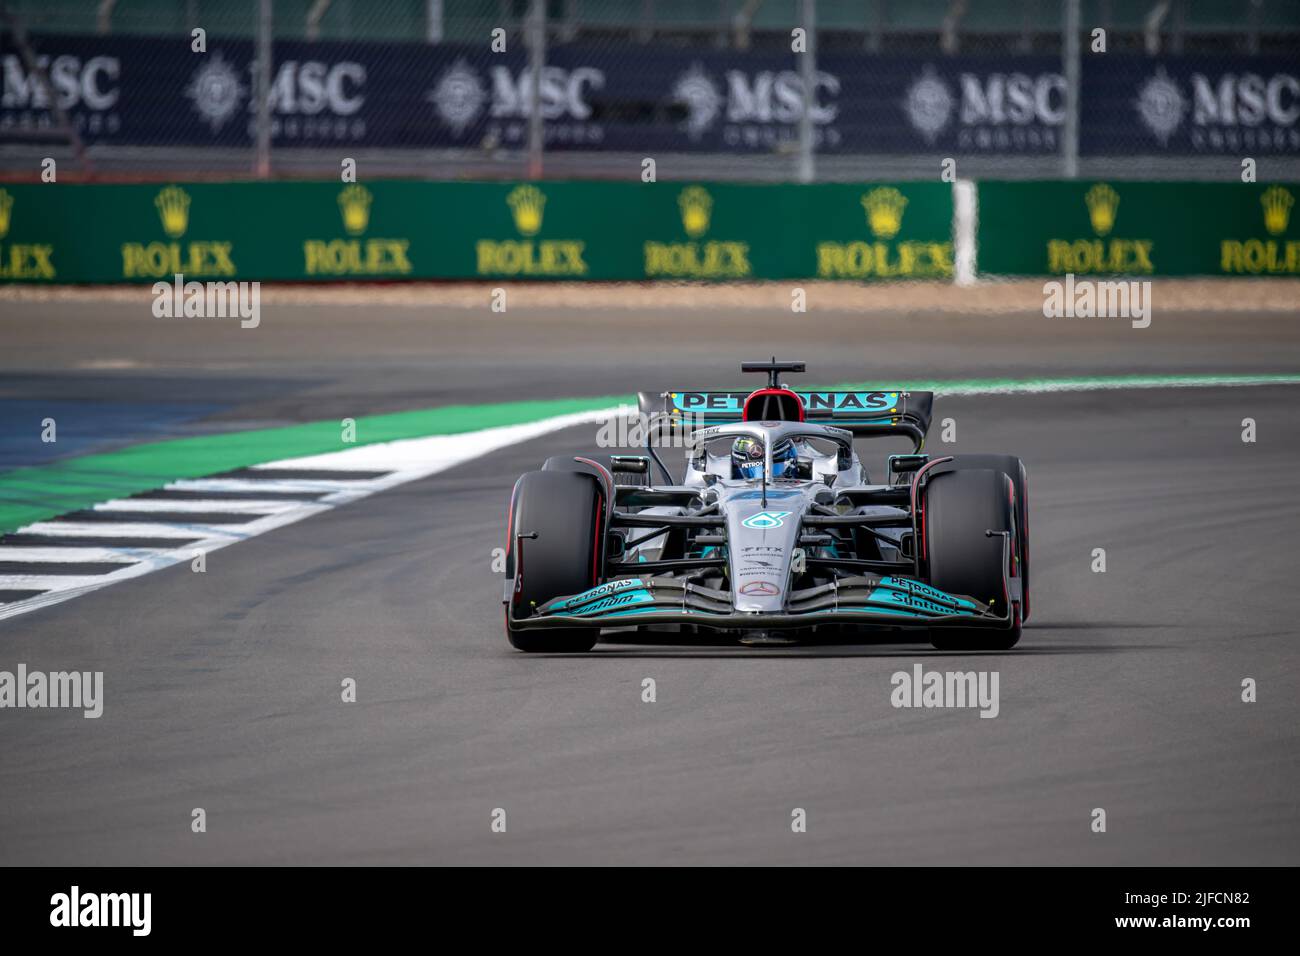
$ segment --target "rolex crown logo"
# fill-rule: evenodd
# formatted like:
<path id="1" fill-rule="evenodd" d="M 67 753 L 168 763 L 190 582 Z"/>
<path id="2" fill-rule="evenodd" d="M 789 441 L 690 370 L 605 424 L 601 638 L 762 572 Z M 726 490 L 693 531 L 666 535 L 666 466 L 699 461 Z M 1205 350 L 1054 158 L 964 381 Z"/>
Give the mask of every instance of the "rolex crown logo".
<path id="1" fill-rule="evenodd" d="M 680 193 L 678 200 L 684 229 L 688 236 L 697 238 L 709 230 L 713 200 L 706 190 L 699 186 L 689 186 Z"/>
<path id="2" fill-rule="evenodd" d="M 6 237 L 10 229 L 12 209 L 14 200 L 12 196 L 4 189 L 0 189 L 0 240 Z"/>
<path id="3" fill-rule="evenodd" d="M 521 184 L 511 191 L 507 198 L 507 202 L 510 206 L 517 230 L 524 236 L 533 236 L 541 229 L 543 218 L 543 209 L 547 198 L 535 185 Z"/>
<path id="4" fill-rule="evenodd" d="M 164 231 L 169 238 L 179 238 L 187 231 L 190 199 L 184 190 L 176 186 L 168 186 L 159 192 L 155 201 Z"/>
<path id="5" fill-rule="evenodd" d="M 1106 183 L 1098 183 L 1091 187 L 1085 196 L 1086 203 L 1092 228 L 1100 237 L 1110 233 L 1115 223 L 1119 201 L 1118 193 Z"/>
<path id="6" fill-rule="evenodd" d="M 344 187 L 337 198 L 345 230 L 350 235 L 356 236 L 364 232 L 368 226 L 371 205 L 373 197 L 370 191 L 360 184 L 353 183 Z"/>
<path id="7" fill-rule="evenodd" d="M 908 202 L 907 198 L 897 189 L 892 187 L 881 187 L 863 195 L 861 201 L 866 213 L 868 226 L 875 237 L 888 240 L 895 238 L 901 227 L 904 209 Z"/>
<path id="8" fill-rule="evenodd" d="M 1283 187 L 1275 185 L 1265 191 L 1261 197 L 1261 202 L 1264 209 L 1264 223 L 1269 234 L 1276 236 L 1283 234 L 1288 228 L 1291 210 L 1295 200 L 1292 194 Z M 0 230 L 0 236 L 4 232 Z"/>

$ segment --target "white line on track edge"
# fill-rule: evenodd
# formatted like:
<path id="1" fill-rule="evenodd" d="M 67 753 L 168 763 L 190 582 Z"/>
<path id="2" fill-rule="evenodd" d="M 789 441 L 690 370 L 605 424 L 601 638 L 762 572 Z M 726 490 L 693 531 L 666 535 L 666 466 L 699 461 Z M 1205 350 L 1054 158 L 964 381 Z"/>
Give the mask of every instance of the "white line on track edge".
<path id="1" fill-rule="evenodd" d="M 343 488 L 317 500 L 238 526 L 222 526 L 218 533 L 172 550 L 150 552 L 138 562 L 96 578 L 93 583 L 75 585 L 0 606 L 0 621 L 65 601 L 75 597 L 194 558 L 197 553 L 208 553 L 387 489 L 432 475 L 499 449 L 577 425 L 605 421 L 626 409 L 607 408 L 556 416 L 529 423 L 361 446 L 336 452 L 264 463 L 253 468 L 283 469 L 380 470 L 393 472 L 383 478 L 355 483 L 361 487 Z M 96 528 L 102 534 L 114 525 L 103 524 Z M 74 577 L 78 583 L 86 578 Z"/>

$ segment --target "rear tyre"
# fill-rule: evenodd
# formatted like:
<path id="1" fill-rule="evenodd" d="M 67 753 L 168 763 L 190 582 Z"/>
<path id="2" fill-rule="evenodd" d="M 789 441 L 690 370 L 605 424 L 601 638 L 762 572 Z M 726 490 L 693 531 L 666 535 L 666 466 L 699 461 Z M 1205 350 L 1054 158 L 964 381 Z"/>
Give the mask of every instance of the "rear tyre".
<path id="1" fill-rule="evenodd" d="M 562 628 L 526 629 L 511 627 L 511 618 L 528 617 L 535 608 L 554 598 L 579 593 L 597 584 L 603 569 L 599 566 L 605 507 L 597 482 L 587 474 L 564 471 L 541 471 L 525 473 L 517 482 L 514 495 L 507 568 L 517 582 L 506 617 L 506 632 L 511 645 L 524 652 L 565 653 L 589 651 L 596 645 L 600 628 Z M 516 535 L 531 535 L 521 540 Z"/>
<path id="2" fill-rule="evenodd" d="M 929 480 L 925 490 L 924 521 L 930 584 L 946 592 L 973 597 L 1005 615 L 1008 605 L 1003 568 L 1003 535 L 987 535 L 987 531 L 1016 533 L 1016 523 L 1011 503 L 1012 493 L 1011 479 L 1000 471 L 991 469 L 963 470 L 942 473 Z M 1021 634 L 1020 610 L 1013 608 L 1014 624 L 1009 630 L 953 627 L 931 629 L 931 645 L 941 650 L 1004 650 L 1015 646 Z"/>

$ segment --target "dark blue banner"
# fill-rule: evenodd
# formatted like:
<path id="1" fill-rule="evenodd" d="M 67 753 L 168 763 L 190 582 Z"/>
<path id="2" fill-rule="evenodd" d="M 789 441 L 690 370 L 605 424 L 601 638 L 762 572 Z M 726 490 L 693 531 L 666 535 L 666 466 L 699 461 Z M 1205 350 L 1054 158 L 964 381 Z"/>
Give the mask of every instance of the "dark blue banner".
<path id="1" fill-rule="evenodd" d="M 1300 155 L 1300 56 L 1238 56 L 1122 57 L 1085 55 L 1085 83 L 1081 106 L 1081 152 L 1086 154 L 1189 155 Z"/>
<path id="2" fill-rule="evenodd" d="M 484 45 L 285 41 L 275 43 L 271 101 L 274 146 L 311 148 L 384 147 L 519 149 L 526 145 L 532 100 L 524 51 L 495 55 Z M 538 94 L 549 150 L 687 151 L 768 153 L 794 149 L 804 96 L 798 55 L 602 44 L 553 46 Z M 1045 155 L 1059 153 L 1065 114 L 1065 86 L 1057 56 L 873 56 L 829 52 L 820 57 L 814 79 L 812 120 L 818 148 L 823 153 Z M 1080 151 L 1086 154 L 1300 154 L 1300 65 L 1294 57 L 1164 57 L 1084 53 Z M 33 40 L 55 95 L 88 142 L 141 145 L 252 146 L 254 123 L 252 41 L 209 38 L 206 53 L 192 52 L 189 38 L 48 36 Z M 52 125 L 49 97 L 7 38 L 0 47 L 0 139 Z"/>

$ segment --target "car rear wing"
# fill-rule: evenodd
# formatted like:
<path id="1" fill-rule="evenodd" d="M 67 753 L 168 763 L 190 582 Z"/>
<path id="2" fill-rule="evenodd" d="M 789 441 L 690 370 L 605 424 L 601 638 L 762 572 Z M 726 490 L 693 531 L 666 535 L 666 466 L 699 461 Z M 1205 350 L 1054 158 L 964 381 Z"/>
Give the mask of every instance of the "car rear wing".
<path id="1" fill-rule="evenodd" d="M 918 449 L 922 446 L 931 422 L 933 393 L 898 390 L 795 390 L 804 406 L 806 420 L 813 423 L 832 425 L 849 431 L 858 436 L 904 435 L 911 438 Z M 743 420 L 743 408 L 750 391 L 734 390 L 699 390 L 695 391 L 639 392 L 639 411 L 644 418 L 659 425 L 667 432 L 684 431 L 688 433 L 700 428 Z"/>

